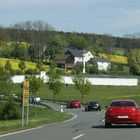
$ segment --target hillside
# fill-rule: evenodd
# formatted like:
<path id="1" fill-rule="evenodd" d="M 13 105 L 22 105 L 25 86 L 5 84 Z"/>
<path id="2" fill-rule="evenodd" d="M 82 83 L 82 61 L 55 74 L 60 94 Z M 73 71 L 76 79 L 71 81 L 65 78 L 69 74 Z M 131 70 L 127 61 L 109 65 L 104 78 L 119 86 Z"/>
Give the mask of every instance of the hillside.
<path id="1" fill-rule="evenodd" d="M 13 69 L 15 70 L 19 69 L 18 65 L 20 61 L 21 60 L 15 59 L 1 58 L 0 59 L 0 65 L 3 66 L 4 66 L 7 60 L 9 60 L 11 64 Z M 26 69 L 35 69 L 36 67 L 36 63 L 25 61 L 26 67 Z M 48 71 L 48 66 L 44 65 L 43 64 L 43 68 L 47 71 Z"/>
<path id="2" fill-rule="evenodd" d="M 123 56 L 115 55 L 111 55 L 110 57 L 110 61 L 113 62 L 124 64 L 128 64 L 128 62 L 127 57 Z M 104 54 L 100 54 L 100 57 L 106 58 L 108 57 Z"/>

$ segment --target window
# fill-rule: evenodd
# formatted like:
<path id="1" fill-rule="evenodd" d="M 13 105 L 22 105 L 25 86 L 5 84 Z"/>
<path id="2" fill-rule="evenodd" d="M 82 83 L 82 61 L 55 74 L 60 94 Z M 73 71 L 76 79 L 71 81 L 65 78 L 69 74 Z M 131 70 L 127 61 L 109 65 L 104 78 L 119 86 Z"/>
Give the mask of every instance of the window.
<path id="1" fill-rule="evenodd" d="M 111 106 L 124 106 L 129 107 L 132 106 L 130 107 L 135 106 L 135 103 L 130 101 L 115 101 L 117 102 L 112 102 Z"/>

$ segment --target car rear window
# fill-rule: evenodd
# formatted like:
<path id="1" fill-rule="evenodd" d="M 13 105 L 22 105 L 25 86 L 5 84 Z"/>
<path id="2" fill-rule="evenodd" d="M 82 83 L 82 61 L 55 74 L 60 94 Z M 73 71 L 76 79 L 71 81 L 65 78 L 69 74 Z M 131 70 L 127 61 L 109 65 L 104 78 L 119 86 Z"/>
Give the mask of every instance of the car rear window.
<path id="1" fill-rule="evenodd" d="M 115 107 L 120 106 L 125 106 L 130 107 L 131 106 L 135 106 L 135 103 L 130 101 L 116 101 L 118 102 L 113 102 L 112 101 L 111 106 L 117 106 Z"/>
<path id="2" fill-rule="evenodd" d="M 91 102 L 88 104 L 98 104 L 98 102 Z"/>

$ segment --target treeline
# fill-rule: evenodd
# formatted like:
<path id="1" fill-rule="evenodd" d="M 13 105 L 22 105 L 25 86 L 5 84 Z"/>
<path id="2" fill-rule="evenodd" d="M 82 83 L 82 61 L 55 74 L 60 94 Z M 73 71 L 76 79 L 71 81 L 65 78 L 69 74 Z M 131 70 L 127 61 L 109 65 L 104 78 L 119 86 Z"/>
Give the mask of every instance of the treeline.
<path id="1" fill-rule="evenodd" d="M 100 53 L 112 54 L 123 55 L 127 56 L 128 53 L 131 49 L 136 48 L 140 48 L 140 39 L 138 38 L 123 38 L 115 37 L 108 35 L 101 35 L 84 33 L 68 32 L 66 32 L 68 33 L 55 31 L 53 27 L 52 27 L 48 24 L 41 21 L 34 21 L 36 22 L 26 21 L 28 22 L 23 22 L 14 24 L 14 25 L 7 28 L 0 28 L 0 57 L 11 57 L 18 58 L 24 60 L 29 60 L 36 61 L 48 57 L 51 59 L 57 54 L 62 54 L 65 47 L 73 47 L 79 49 L 85 49 L 90 50 L 93 54 L 97 55 Z M 24 41 L 24 46 L 23 44 Z"/>
<path id="2" fill-rule="evenodd" d="M 111 54 L 118 55 L 122 55 L 127 57 L 128 59 L 128 63 L 127 67 L 129 67 L 131 71 L 131 73 L 136 75 L 140 75 L 140 61 L 139 57 L 140 57 L 139 53 L 140 47 L 140 38 L 135 36 L 136 35 L 130 37 L 130 36 L 119 38 L 121 37 L 114 37 L 110 35 L 98 35 L 93 33 L 91 34 L 85 33 L 67 32 L 57 31 L 51 26 L 49 24 L 42 21 L 26 21 L 28 22 L 23 22 L 17 23 L 9 27 L 0 27 L 0 57 L 13 58 L 19 59 L 21 60 L 32 61 L 36 62 L 46 60 L 52 60 L 55 56 L 57 54 L 63 54 L 64 52 L 64 48 L 68 47 L 80 49 L 90 50 L 93 54 L 94 55 L 98 56 L 102 53 L 106 54 L 108 60 L 110 61 L 110 58 Z M 117 64 L 117 69 L 116 66 L 112 66 L 113 72 L 118 70 L 119 68 L 120 70 L 120 65 Z"/>

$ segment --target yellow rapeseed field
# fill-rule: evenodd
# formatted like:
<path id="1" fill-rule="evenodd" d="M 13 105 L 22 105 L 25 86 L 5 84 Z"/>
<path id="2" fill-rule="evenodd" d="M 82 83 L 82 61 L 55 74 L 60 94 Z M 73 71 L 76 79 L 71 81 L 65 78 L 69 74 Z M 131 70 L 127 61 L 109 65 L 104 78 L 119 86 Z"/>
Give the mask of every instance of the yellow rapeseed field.
<path id="1" fill-rule="evenodd" d="M 15 70 L 19 69 L 18 65 L 20 61 L 21 60 L 15 59 L 1 58 L 0 59 L 0 65 L 3 66 L 4 66 L 7 60 L 9 60 L 11 64 L 13 69 Z M 25 61 L 26 69 L 30 69 L 28 68 L 32 69 L 35 69 L 36 67 L 36 63 L 30 62 Z M 48 71 L 48 67 L 46 65 L 42 66 L 44 67 L 46 71 Z"/>
<path id="2" fill-rule="evenodd" d="M 110 61 L 115 62 L 122 63 L 123 64 L 127 64 L 128 62 L 127 57 L 116 55 L 111 55 L 110 57 Z M 100 57 L 106 58 L 108 57 L 104 54 L 100 54 Z"/>

